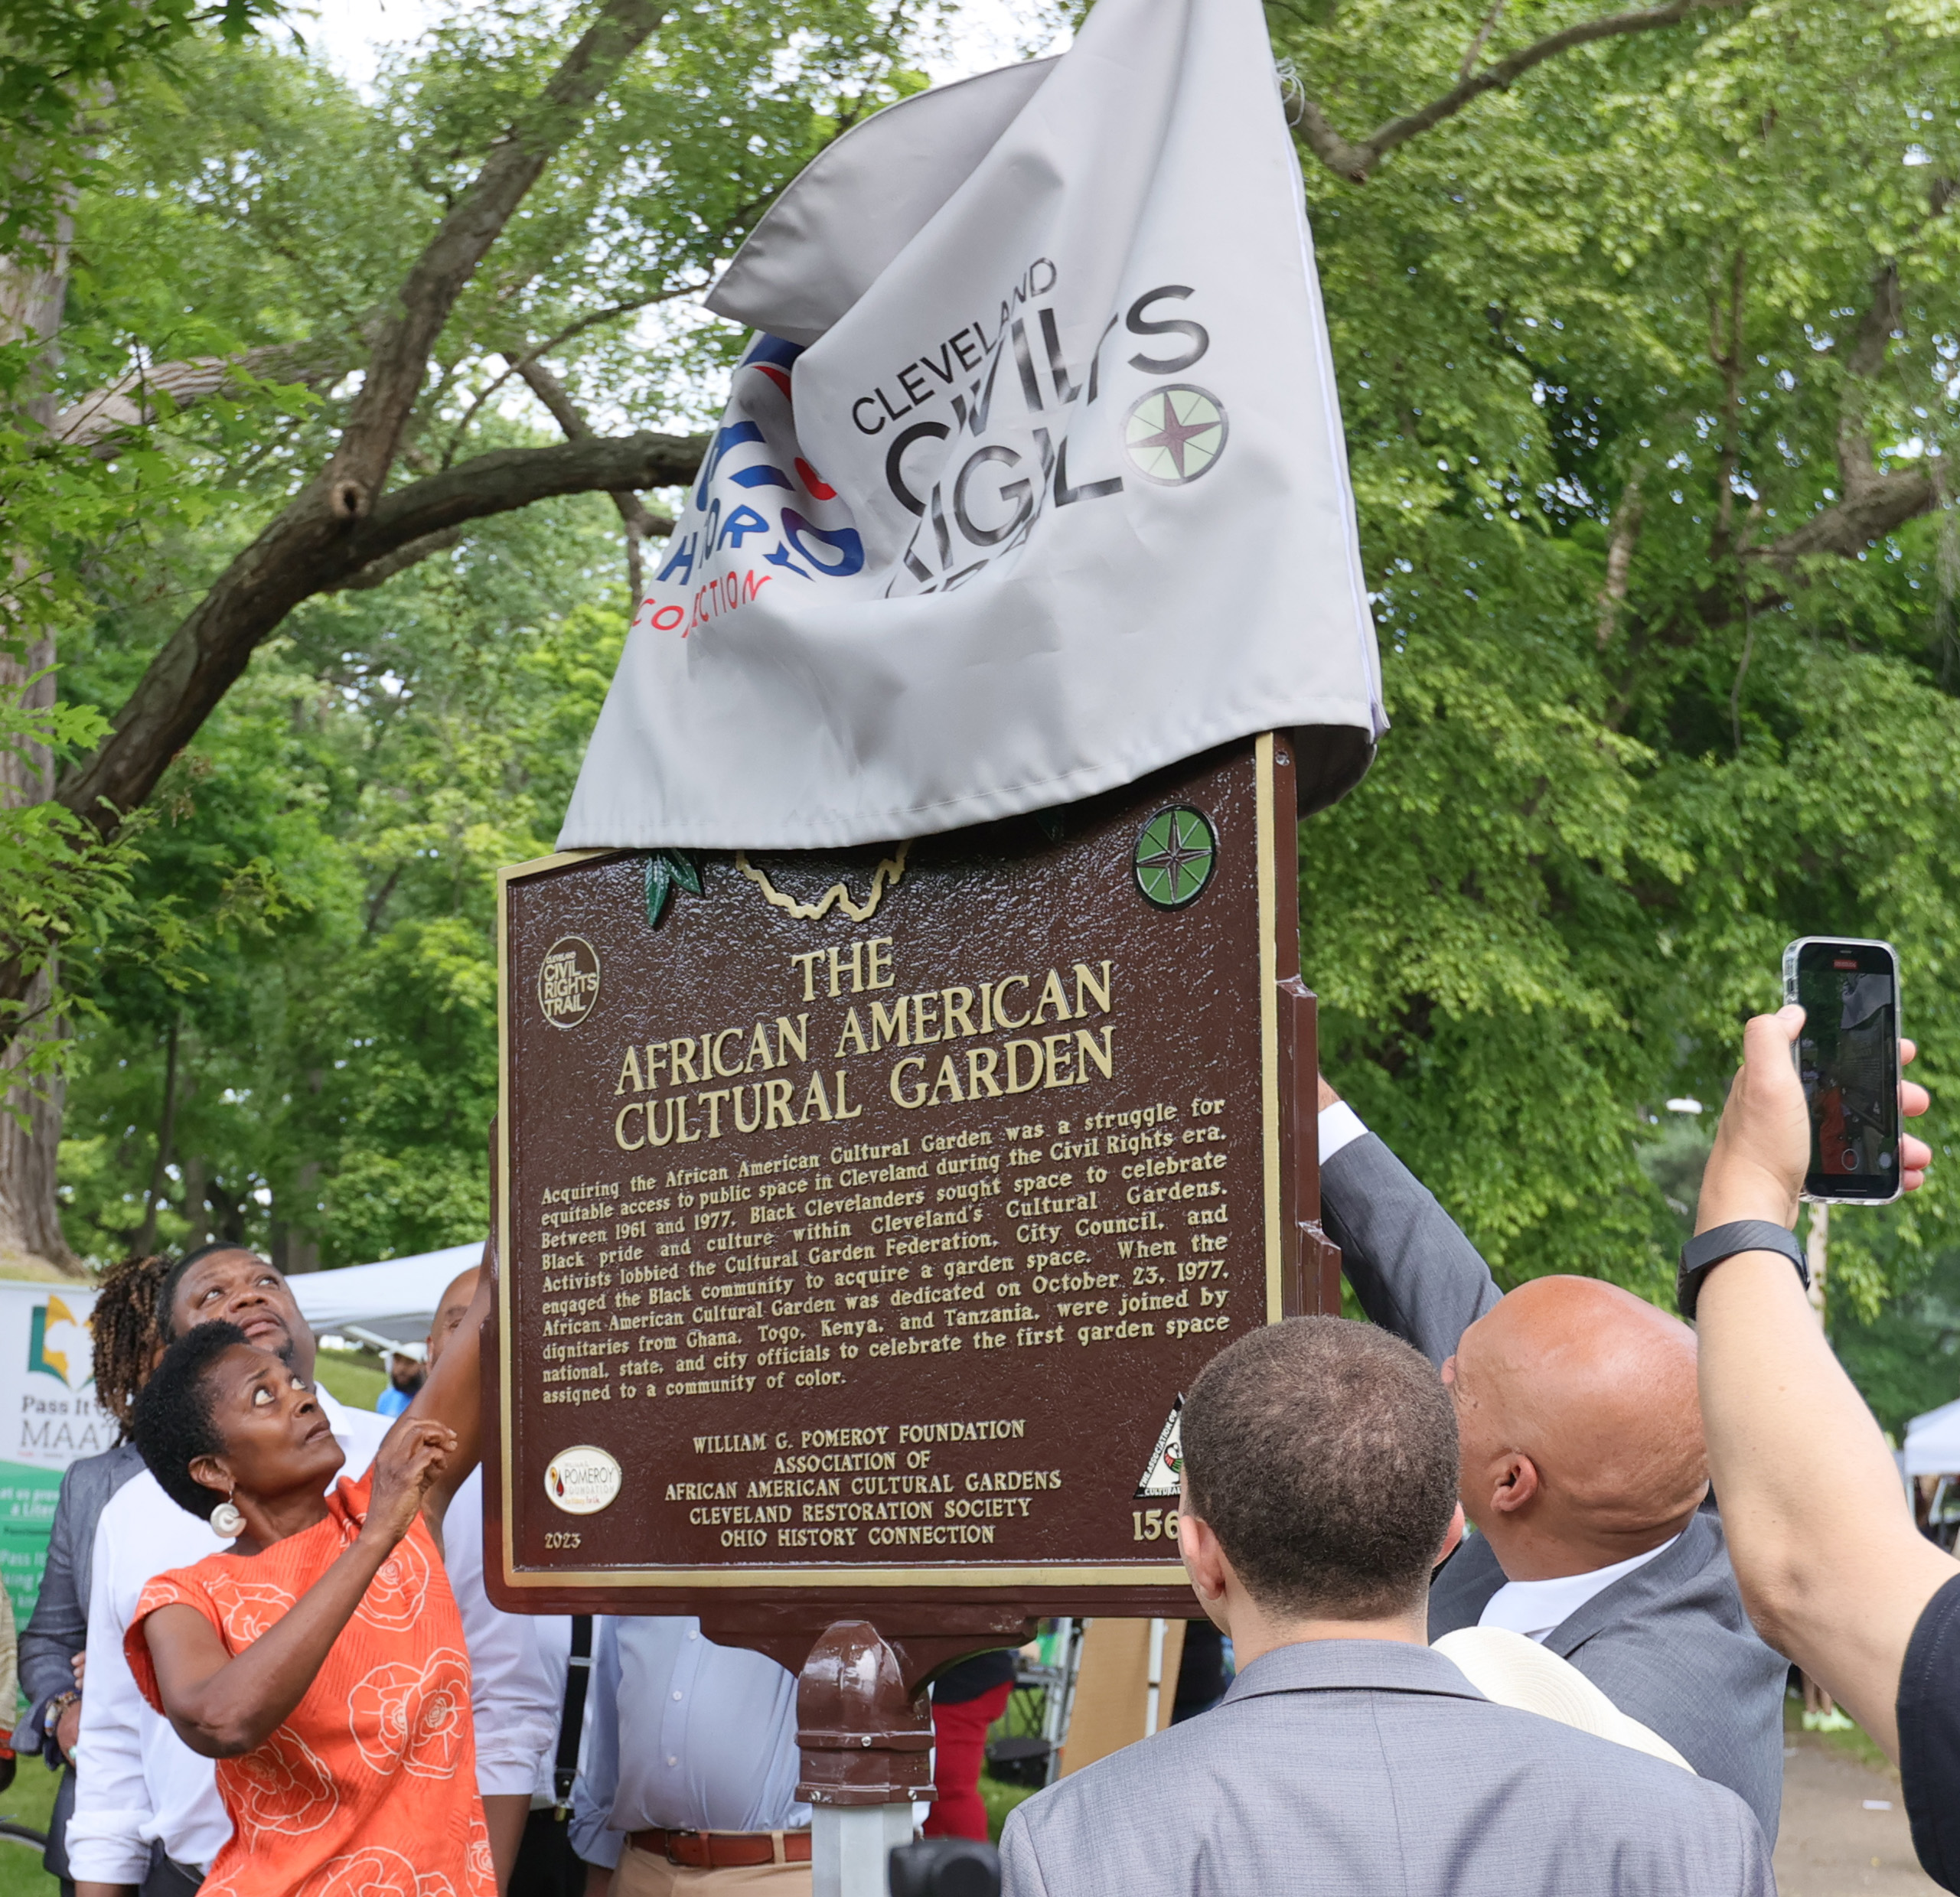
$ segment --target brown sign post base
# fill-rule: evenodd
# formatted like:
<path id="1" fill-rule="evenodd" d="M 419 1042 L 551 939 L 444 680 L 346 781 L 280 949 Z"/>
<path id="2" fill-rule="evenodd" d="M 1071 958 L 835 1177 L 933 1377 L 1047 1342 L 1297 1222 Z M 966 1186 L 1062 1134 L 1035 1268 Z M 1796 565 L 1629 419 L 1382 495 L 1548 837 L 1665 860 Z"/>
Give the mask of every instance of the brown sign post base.
<path id="1" fill-rule="evenodd" d="M 813 1807 L 812 1854 L 814 1897 L 859 1897 L 885 1892 L 890 1851 L 913 1836 L 913 1801 L 935 1797 L 930 1767 L 934 1729 L 926 1691 L 907 1687 L 898 1657 L 867 1621 L 833 1622 L 817 1641 L 801 1668 L 797 1693 L 798 1739 L 803 1775 L 797 1795 Z"/>

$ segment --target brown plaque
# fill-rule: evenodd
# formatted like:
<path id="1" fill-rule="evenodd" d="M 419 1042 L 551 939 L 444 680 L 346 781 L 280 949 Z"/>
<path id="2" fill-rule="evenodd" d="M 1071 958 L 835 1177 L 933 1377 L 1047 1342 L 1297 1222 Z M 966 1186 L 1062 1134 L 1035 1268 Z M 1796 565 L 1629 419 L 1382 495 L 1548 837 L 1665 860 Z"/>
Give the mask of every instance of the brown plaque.
<path id="1" fill-rule="evenodd" d="M 490 1490 L 493 1596 L 516 1609 L 700 1614 L 713 1630 L 812 1629 L 860 1614 L 889 1633 L 1008 1629 L 1035 1612 L 1189 1612 L 1162 1467 L 1165 1433 L 1196 1371 L 1228 1341 L 1326 1296 L 1313 1221 L 1311 999 L 1298 984 L 1291 758 L 1270 736 L 1248 740 L 1064 810 L 879 849 L 801 854 L 605 852 L 555 857 L 505 872 L 502 888 L 502 1100 Z"/>

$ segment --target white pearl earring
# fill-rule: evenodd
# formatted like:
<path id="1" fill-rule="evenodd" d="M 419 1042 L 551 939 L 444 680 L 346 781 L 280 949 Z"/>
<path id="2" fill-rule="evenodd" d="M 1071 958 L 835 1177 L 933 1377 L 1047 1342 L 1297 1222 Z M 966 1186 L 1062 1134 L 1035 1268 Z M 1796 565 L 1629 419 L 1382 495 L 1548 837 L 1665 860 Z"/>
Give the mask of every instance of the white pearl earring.
<path id="1" fill-rule="evenodd" d="M 209 1517 L 210 1525 L 215 1534 L 222 1538 L 234 1540 L 245 1531 L 246 1519 L 229 1495 L 213 1509 Z"/>

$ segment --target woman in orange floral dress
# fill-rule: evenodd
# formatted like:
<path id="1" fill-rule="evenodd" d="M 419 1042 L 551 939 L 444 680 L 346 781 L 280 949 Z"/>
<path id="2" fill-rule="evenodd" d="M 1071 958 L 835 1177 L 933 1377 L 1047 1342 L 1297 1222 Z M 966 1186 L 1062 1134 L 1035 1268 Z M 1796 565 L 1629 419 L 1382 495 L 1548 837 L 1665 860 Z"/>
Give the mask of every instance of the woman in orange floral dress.
<path id="1" fill-rule="evenodd" d="M 322 1494 L 342 1457 L 309 1386 L 229 1323 L 199 1325 L 171 1348 L 137 1402 L 133 1435 L 147 1464 L 168 1494 L 236 1540 L 230 1550 L 155 1578 L 143 1592 L 126 1640 L 137 1684 L 191 1749 L 217 1760 L 217 1784 L 235 1829 L 204 1879 L 205 1897 L 496 1897 L 495 1879 L 475 1781 L 469 1667 L 459 1616 L 424 1513 L 435 1519 L 477 1458 L 478 1351 L 450 1351 L 384 1442 L 368 1475 Z"/>

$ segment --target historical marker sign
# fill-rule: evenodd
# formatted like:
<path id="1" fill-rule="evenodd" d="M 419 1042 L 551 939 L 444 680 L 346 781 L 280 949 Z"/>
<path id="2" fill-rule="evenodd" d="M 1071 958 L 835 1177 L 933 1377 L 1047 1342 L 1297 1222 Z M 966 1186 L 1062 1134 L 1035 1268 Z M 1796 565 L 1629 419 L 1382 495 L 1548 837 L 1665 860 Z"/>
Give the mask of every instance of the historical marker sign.
<path id="1" fill-rule="evenodd" d="M 825 853 L 562 856 L 507 872 L 503 884 L 503 1085 L 493 1517 L 501 1517 L 492 1588 L 506 1604 L 686 1612 L 790 1600 L 877 1610 L 897 1599 L 985 1601 L 1053 1612 L 1183 1585 L 1163 1502 L 1174 1490 L 1176 1407 L 1197 1370 L 1233 1336 L 1298 1307 L 1291 1137 L 1291 1023 L 1281 983 L 1294 971 L 1293 791 L 1285 745 L 1262 737 L 1062 811 L 873 849 Z"/>

